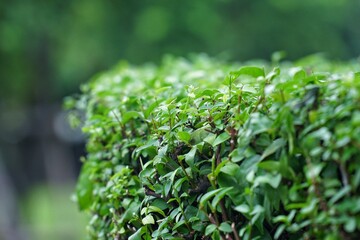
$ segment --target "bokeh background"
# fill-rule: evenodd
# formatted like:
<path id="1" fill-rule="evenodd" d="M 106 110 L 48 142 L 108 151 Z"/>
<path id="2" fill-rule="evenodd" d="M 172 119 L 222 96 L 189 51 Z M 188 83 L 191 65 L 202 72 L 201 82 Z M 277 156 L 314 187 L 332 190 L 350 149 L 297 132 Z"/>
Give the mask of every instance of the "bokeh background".
<path id="1" fill-rule="evenodd" d="M 269 59 L 274 51 L 285 51 L 288 59 L 292 60 L 314 53 L 325 53 L 328 58 L 338 60 L 357 58 L 360 54 L 360 0 L 206 0 L 202 1 L 186 0 L 179 1 L 163 0 L 79 0 L 75 1 L 65 0 L 2 0 L 0 4 L 0 240 L 47 239 L 84 239 L 86 218 L 78 213 L 76 206 L 70 199 L 80 167 L 79 157 L 84 154 L 84 139 L 78 130 L 71 130 L 66 123 L 66 116 L 61 107 L 64 96 L 79 93 L 79 86 L 96 73 L 109 68 L 123 58 L 133 64 L 148 62 L 160 62 L 164 53 L 179 56 L 202 52 L 233 61 L 240 61 L 259 58 Z"/>

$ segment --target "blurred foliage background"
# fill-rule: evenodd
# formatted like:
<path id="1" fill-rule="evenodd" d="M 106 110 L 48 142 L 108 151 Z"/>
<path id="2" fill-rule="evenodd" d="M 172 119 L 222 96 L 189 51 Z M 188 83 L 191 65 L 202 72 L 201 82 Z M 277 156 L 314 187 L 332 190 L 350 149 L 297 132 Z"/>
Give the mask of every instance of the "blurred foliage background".
<path id="1" fill-rule="evenodd" d="M 75 229 L 84 227 L 76 214 L 76 208 L 65 200 L 70 194 L 80 166 L 78 159 L 83 152 L 83 142 L 78 132 L 70 131 L 64 121 L 65 116 L 61 111 L 61 103 L 64 96 L 77 92 L 80 84 L 86 81 L 97 72 L 109 68 L 121 59 L 137 64 L 148 62 L 159 62 L 164 54 L 183 56 L 193 52 L 200 52 L 234 61 L 261 58 L 269 59 L 272 52 L 280 50 L 285 51 L 288 59 L 295 59 L 316 52 L 324 52 L 329 58 L 341 60 L 358 57 L 360 52 L 360 0 L 214 0 L 198 1 L 188 0 L 178 1 L 160 0 L 156 1 L 144 0 L 133 1 L 125 0 L 80 0 L 76 1 L 62 0 L 6 0 L 0 2 L 0 158 L 5 186 L 0 192 L 1 199 L 7 195 L 9 207 L 2 200 L 3 208 L 13 212 L 12 217 L 0 217 L 0 239 L 11 239 L 11 235 L 18 235 L 14 239 L 56 239 L 47 235 L 41 235 L 39 222 L 53 217 L 55 222 L 47 227 L 49 234 L 55 230 L 74 233 L 66 235 L 66 239 L 79 239 Z M 47 211 L 44 218 L 37 216 L 41 211 L 30 211 L 25 209 L 40 209 Z M 56 215 L 60 207 L 69 214 Z M 77 223 L 64 225 L 64 221 L 73 221 Z M 14 234 L 30 230 L 31 234 Z M 34 200 L 34 191 L 41 200 Z M 67 196 L 61 200 L 55 196 Z"/>

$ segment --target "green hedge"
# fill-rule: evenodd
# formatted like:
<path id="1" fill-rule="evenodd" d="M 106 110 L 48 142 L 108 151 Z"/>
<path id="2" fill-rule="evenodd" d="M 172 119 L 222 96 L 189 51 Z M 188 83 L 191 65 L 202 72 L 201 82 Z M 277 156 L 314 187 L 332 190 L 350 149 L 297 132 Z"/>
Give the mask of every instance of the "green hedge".
<path id="1" fill-rule="evenodd" d="M 309 57 L 294 63 L 286 62 L 278 64 L 275 57 L 272 63 L 258 61 L 241 64 L 229 64 L 200 55 L 193 57 L 191 61 L 180 58 L 165 57 L 161 66 L 146 65 L 141 67 L 133 67 L 124 62 L 109 71 L 98 75 L 88 84 L 82 87 L 82 96 L 67 99 L 66 105 L 71 111 L 70 117 L 73 124 L 83 124 L 83 130 L 87 135 L 87 153 L 78 183 L 76 196 L 80 208 L 92 216 L 88 228 L 90 239 L 326 239 L 357 239 L 360 235 L 360 76 L 356 62 L 343 64 L 329 62 L 316 56 Z M 81 112 L 85 112 L 85 121 L 81 116 Z"/>

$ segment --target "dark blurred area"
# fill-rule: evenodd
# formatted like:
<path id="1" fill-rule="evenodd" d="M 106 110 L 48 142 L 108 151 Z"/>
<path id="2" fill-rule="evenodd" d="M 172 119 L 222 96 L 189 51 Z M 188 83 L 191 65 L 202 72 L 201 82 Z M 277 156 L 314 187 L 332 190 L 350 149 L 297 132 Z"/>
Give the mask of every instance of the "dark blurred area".
<path id="1" fill-rule="evenodd" d="M 66 121 L 66 113 L 62 111 L 62 101 L 65 96 L 77 93 L 80 85 L 96 73 L 109 68 L 121 59 L 137 64 L 148 62 L 159 62 L 164 54 L 179 56 L 201 52 L 233 61 L 240 61 L 257 58 L 268 59 L 273 52 L 281 50 L 287 52 L 287 59 L 296 59 L 312 53 L 322 52 L 332 59 L 343 60 L 358 57 L 360 52 L 360 0 L 265 0 L 218 0 L 198 1 L 188 0 L 178 1 L 158 0 L 119 1 L 81 0 L 76 1 L 56 0 L 6 0 L 0 2 L 0 213 L 0 239 L 85 239 L 84 217 L 80 216 L 75 205 L 70 199 L 80 167 L 79 157 L 84 154 L 84 140 L 79 130 L 71 130 Z"/>

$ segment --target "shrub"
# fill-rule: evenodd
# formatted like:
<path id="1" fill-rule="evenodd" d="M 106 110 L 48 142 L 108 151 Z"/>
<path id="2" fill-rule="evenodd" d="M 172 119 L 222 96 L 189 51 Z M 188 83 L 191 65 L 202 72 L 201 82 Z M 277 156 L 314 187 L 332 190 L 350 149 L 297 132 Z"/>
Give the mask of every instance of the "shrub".
<path id="1" fill-rule="evenodd" d="M 160 67 L 149 65 L 134 67 L 123 62 L 113 69 L 97 76 L 82 88 L 83 95 L 66 100 L 74 124 L 80 122 L 79 112 L 86 112 L 82 130 L 87 134 L 87 153 L 76 190 L 77 201 L 81 209 L 92 215 L 88 229 L 90 239 L 356 239 L 360 233 L 360 74 L 355 72 L 357 63 L 337 64 L 313 57 L 294 63 L 281 63 L 253 62 L 245 64 L 228 64 L 198 55 L 191 62 L 186 59 L 166 57 Z"/>

